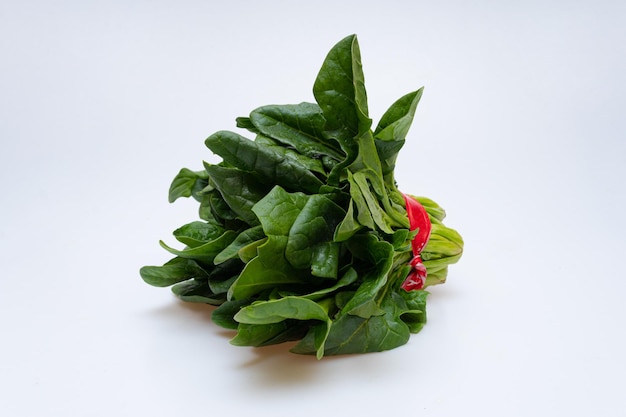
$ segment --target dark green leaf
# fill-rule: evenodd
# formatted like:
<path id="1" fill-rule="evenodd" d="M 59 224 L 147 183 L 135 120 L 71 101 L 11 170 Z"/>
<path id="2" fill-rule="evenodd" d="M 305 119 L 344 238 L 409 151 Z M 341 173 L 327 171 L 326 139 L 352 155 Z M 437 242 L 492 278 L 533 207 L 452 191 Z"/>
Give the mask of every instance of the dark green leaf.
<path id="1" fill-rule="evenodd" d="M 242 171 L 236 168 L 228 168 L 215 165 L 205 164 L 205 168 L 209 175 L 211 180 L 219 191 L 223 200 L 234 213 L 241 219 L 250 225 L 254 225 L 258 224 L 258 220 L 252 210 L 253 205 L 263 197 L 270 190 L 267 186 L 259 182 L 253 174 Z"/>
<path id="2" fill-rule="evenodd" d="M 306 320 L 319 320 L 325 322 L 330 320 L 326 311 L 316 302 L 306 298 L 290 296 L 273 300 L 255 302 L 241 309 L 234 317 L 239 323 L 254 324 L 266 324 L 279 322 L 287 319 Z"/>
<path id="3" fill-rule="evenodd" d="M 339 243 L 330 241 L 326 241 L 317 244 L 311 248 L 311 259 L 310 263 L 312 276 L 327 278 L 337 278 L 339 267 L 340 255 L 341 247 Z"/>
<path id="4" fill-rule="evenodd" d="M 286 148 L 275 140 L 265 136 L 257 135 L 254 142 L 266 146 L 270 149 L 284 158 L 289 158 L 295 161 L 310 171 L 321 175 L 322 177 L 327 174 L 321 159 L 317 159 L 306 156 L 293 149 Z"/>
<path id="5" fill-rule="evenodd" d="M 297 215 L 288 232 L 288 240 L 284 255 L 294 267 L 302 269 L 311 267 L 314 259 L 320 261 L 319 257 L 324 253 L 330 255 L 339 249 L 329 245 L 332 241 L 335 229 L 345 215 L 344 210 L 323 194 L 310 196 L 302 195 L 306 202 Z M 317 267 L 318 272 L 322 271 Z"/>
<path id="6" fill-rule="evenodd" d="M 236 125 L 238 128 L 242 128 L 247 130 L 255 134 L 260 133 L 259 131 L 254 125 L 249 117 L 239 117 L 237 118 L 236 119 Z"/>
<path id="7" fill-rule="evenodd" d="M 418 90 L 405 95 L 392 104 L 382 117 L 374 133 L 376 138 L 385 141 L 402 141 L 406 138 L 414 117 L 415 111 L 423 93 L 423 87 Z"/>
<path id="8" fill-rule="evenodd" d="M 317 193 L 323 184 L 317 177 L 304 166 L 290 158 L 285 158 L 270 147 L 258 144 L 235 133 L 227 131 L 220 131 L 207 138 L 205 142 L 206 146 L 221 157 L 228 163 L 244 171 L 255 173 L 259 180 L 268 184 L 277 184 L 289 189 L 301 190 L 308 193 Z"/>
<path id="9" fill-rule="evenodd" d="M 218 190 L 216 190 L 208 195 L 209 199 L 208 203 L 212 214 L 212 215 L 225 225 L 229 221 L 234 221 L 238 216 L 224 199 L 222 195 Z"/>
<path id="10" fill-rule="evenodd" d="M 303 298 L 307 298 L 313 300 L 318 300 L 326 295 L 336 291 L 337 289 L 342 288 L 348 286 L 353 283 L 358 279 L 358 275 L 353 268 L 349 268 L 347 272 L 332 286 L 302 296 Z"/>
<path id="11" fill-rule="evenodd" d="M 393 179 L 393 174 L 398 153 L 404 144 L 405 140 L 414 117 L 415 111 L 423 92 L 423 88 L 404 96 L 395 102 L 382 117 L 374 133 L 377 152 L 382 165 L 382 173 L 390 187 L 396 188 Z"/>
<path id="12" fill-rule="evenodd" d="M 207 174 L 203 171 L 192 171 L 186 168 L 182 168 L 171 183 L 168 195 L 169 202 L 171 203 L 181 197 L 188 197 L 193 196 L 198 199 L 198 192 L 207 186 Z"/>
<path id="13" fill-rule="evenodd" d="M 354 209 L 355 204 L 353 200 L 350 200 L 348 208 L 346 215 L 340 224 L 336 229 L 334 237 L 334 241 L 339 242 L 347 240 L 357 232 L 362 226 L 358 221 L 355 214 Z M 357 191 L 358 187 L 354 190 Z"/>
<path id="14" fill-rule="evenodd" d="M 233 317 L 242 307 L 251 303 L 251 300 L 244 299 L 246 300 L 229 300 L 224 302 L 212 312 L 211 318 L 213 322 L 220 326 L 224 328 L 231 329 L 237 329 L 239 323 L 235 321 Z"/>
<path id="15" fill-rule="evenodd" d="M 226 280 L 220 281 L 210 280 L 208 281 L 210 289 L 216 294 L 222 294 L 226 297 L 230 288 L 236 279 L 237 279 L 238 275 L 234 275 Z"/>
<path id="16" fill-rule="evenodd" d="M 371 234 L 353 236 L 351 240 L 347 242 L 348 248 L 356 257 L 361 259 L 373 266 L 365 274 L 363 278 L 363 282 L 359 287 L 351 300 L 342 308 L 343 314 L 357 315 L 364 318 L 367 318 L 373 315 L 379 315 L 384 313 L 379 306 L 380 300 L 379 293 L 383 288 L 387 282 L 389 273 L 393 264 L 394 251 L 392 245 L 386 241 L 378 240 L 375 235 Z"/>
<path id="17" fill-rule="evenodd" d="M 218 264 L 233 258 L 237 258 L 240 250 L 252 243 L 265 238 L 265 234 L 261 225 L 258 225 L 243 231 L 238 235 L 234 241 L 215 257 L 214 263 Z"/>
<path id="18" fill-rule="evenodd" d="M 368 114 L 367 99 L 364 84 L 364 78 L 361 63 L 360 51 L 355 34 L 345 38 L 334 46 L 328 54 L 319 72 L 313 87 L 314 96 L 322 111 L 327 123 L 325 129 L 341 143 L 349 142 L 361 133 L 369 130 L 371 123 Z"/>
<path id="19" fill-rule="evenodd" d="M 267 289 L 286 287 L 291 284 L 301 284 L 306 282 L 302 273 L 291 266 L 286 260 L 283 254 L 287 239 L 284 237 L 279 236 L 269 239 L 257 248 L 258 255 L 247 263 L 239 277 L 233 284 L 230 289 L 229 294 L 229 299 L 240 299 L 249 298 Z"/>
<path id="20" fill-rule="evenodd" d="M 303 321 L 314 320 L 318 320 L 325 324 L 323 331 L 315 330 L 314 342 L 318 359 L 323 356 L 325 340 L 330 330 L 331 321 L 326 310 L 316 302 L 309 299 L 298 297 L 285 297 L 275 300 L 256 302 L 243 308 L 235 315 L 234 319 L 240 323 L 258 325 L 264 325 L 282 322 L 288 319 L 293 319 Z"/>
<path id="21" fill-rule="evenodd" d="M 183 226 L 175 230 L 173 233 L 176 239 L 182 243 L 190 247 L 196 247 L 208 242 L 220 236 L 224 231 L 223 227 L 215 223 L 204 222 L 198 221 L 194 221 Z"/>
<path id="22" fill-rule="evenodd" d="M 330 142 L 324 135 L 325 119 L 320 108 L 317 104 L 304 102 L 296 105 L 271 105 L 258 108 L 251 113 L 250 118 L 253 125 L 263 134 L 277 140 L 283 144 L 295 149 L 302 154 L 314 158 L 324 155 L 330 156 L 336 160 L 342 160 L 344 156 L 337 143 Z"/>
<path id="23" fill-rule="evenodd" d="M 293 267 L 284 256 L 288 241 L 289 232 L 297 217 L 308 200 L 307 195 L 300 193 L 291 194 L 277 186 L 253 207 L 254 212 L 260 220 L 268 240 L 256 248 L 258 255 L 249 261 L 240 276 L 231 288 L 230 294 L 233 299 L 249 298 L 262 290 L 279 287 L 283 285 L 290 284 L 304 283 L 306 278 L 307 274 Z"/>
<path id="24" fill-rule="evenodd" d="M 206 281 L 189 280 L 175 285 L 172 290 L 175 295 L 182 300 L 187 302 L 202 303 L 214 305 L 218 305 L 224 302 L 226 298 L 225 293 L 219 294 L 214 294 Z"/>
<path id="25" fill-rule="evenodd" d="M 378 352 L 393 349 L 406 343 L 410 336 L 410 328 L 400 317 L 407 312 L 407 304 L 399 294 L 393 292 L 384 297 L 381 305 L 383 314 L 366 318 L 347 314 L 339 317 L 332 325 L 325 343 L 325 355 L 335 355 L 374 352 Z M 315 333 L 311 330 L 291 351 L 295 353 L 306 354 L 318 354 L 315 342 Z"/>
<path id="26" fill-rule="evenodd" d="M 345 169 L 356 159 L 359 153 L 358 145 L 355 139 L 369 130 L 372 122 L 368 115 L 367 99 L 361 62 L 360 52 L 356 36 L 352 35 L 345 38 L 333 47 L 326 57 L 314 83 L 313 92 L 327 122 L 325 128 L 327 136 L 336 140 L 346 155 L 345 159 L 334 167 L 329 177 L 329 184 L 334 185 L 338 184 L 340 177 Z"/>
<path id="27" fill-rule="evenodd" d="M 231 344 L 238 346 L 253 346 L 258 347 L 267 346 L 300 339 L 305 335 L 308 329 L 308 324 L 295 320 L 288 320 L 280 322 L 262 325 L 257 325 L 239 324 L 237 335 L 231 340 Z"/>
<path id="28" fill-rule="evenodd" d="M 198 277 L 206 277 L 207 273 L 193 260 L 177 257 L 172 259 L 162 266 L 145 266 L 140 269 L 140 275 L 145 282 L 151 285 L 159 287 L 165 287 L 170 286 L 179 282 Z"/>
<path id="29" fill-rule="evenodd" d="M 236 238 L 237 234 L 236 232 L 229 230 L 222 234 L 219 238 L 215 239 L 204 244 L 193 248 L 188 247 L 182 250 L 178 250 L 170 247 L 162 241 L 159 242 L 163 248 L 169 252 L 182 258 L 193 259 L 208 264 L 213 264 L 213 261 L 216 255 L 220 252 Z"/>
<path id="30" fill-rule="evenodd" d="M 415 290 L 409 291 L 399 290 L 398 294 L 403 298 L 406 304 L 406 310 L 400 314 L 401 320 L 407 324 L 411 333 L 418 333 L 423 327 L 427 321 L 426 310 L 426 300 L 429 293 L 423 290 Z"/>

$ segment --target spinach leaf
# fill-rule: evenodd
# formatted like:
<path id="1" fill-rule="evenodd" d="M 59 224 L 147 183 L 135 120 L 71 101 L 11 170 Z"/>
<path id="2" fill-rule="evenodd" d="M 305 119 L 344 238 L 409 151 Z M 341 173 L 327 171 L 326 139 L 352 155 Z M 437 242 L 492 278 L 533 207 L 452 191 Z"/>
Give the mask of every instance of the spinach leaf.
<path id="1" fill-rule="evenodd" d="M 269 184 L 277 184 L 289 189 L 301 190 L 311 194 L 317 193 L 323 184 L 317 177 L 304 166 L 291 158 L 285 158 L 270 147 L 262 144 L 258 144 L 235 133 L 227 131 L 221 131 L 209 136 L 205 142 L 206 146 L 224 159 L 224 161 L 244 171 L 253 172 L 258 176 L 260 181 Z"/>
<path id="2" fill-rule="evenodd" d="M 182 250 L 178 250 L 170 247 L 162 241 L 159 242 L 161 246 L 169 252 L 182 258 L 193 259 L 210 265 L 213 264 L 215 256 L 219 253 L 235 239 L 237 235 L 236 231 L 229 230 L 224 232 L 221 236 L 215 239 L 196 247 L 187 247 Z"/>
<path id="3" fill-rule="evenodd" d="M 224 233 L 224 229 L 219 224 L 206 222 L 194 221 L 178 228 L 173 233 L 177 240 L 191 247 L 196 247 L 206 243 L 220 236 Z"/>
<path id="4" fill-rule="evenodd" d="M 324 345 L 324 355 L 334 355 L 385 351 L 406 344 L 410 336 L 410 329 L 418 327 L 414 325 L 416 311 L 408 306 L 404 298 L 394 291 L 392 291 L 384 296 L 381 303 L 382 314 L 365 318 L 348 314 L 342 315 L 333 322 Z M 315 354 L 319 357 L 318 347 L 316 343 L 316 329 L 312 328 L 306 336 L 291 351 L 295 353 L 306 354 Z M 411 327 L 403 321 L 402 317 L 407 314 L 411 314 Z"/>
<path id="5" fill-rule="evenodd" d="M 261 225 L 258 225 L 241 232 L 239 234 L 232 243 L 231 243 L 215 257 L 214 262 L 217 264 L 221 263 L 225 261 L 239 256 L 239 251 L 250 244 L 261 240 L 265 238 L 265 234 Z"/>
<path id="6" fill-rule="evenodd" d="M 276 153 L 280 155 L 284 158 L 289 158 L 295 161 L 313 173 L 322 174 L 317 177 L 326 177 L 326 171 L 321 159 L 317 159 L 306 156 L 293 149 L 287 148 L 274 139 L 261 135 L 257 135 L 255 142 L 266 146 Z"/>
<path id="7" fill-rule="evenodd" d="M 304 295 L 300 296 L 311 300 L 318 300 L 329 294 L 333 293 L 337 290 L 343 287 L 346 287 L 354 283 L 358 278 L 358 274 L 353 268 L 349 268 L 348 270 L 333 286 L 321 289 L 309 294 Z"/>
<path id="8" fill-rule="evenodd" d="M 312 337 L 315 349 L 318 359 L 322 357 L 324 353 L 324 345 L 325 341 L 328 336 L 332 323 L 326 310 L 316 302 L 306 298 L 298 297 L 288 296 L 280 299 L 253 303 L 250 305 L 241 309 L 233 318 L 240 323 L 259 325 L 265 325 L 283 322 L 287 319 L 292 319 L 304 321 L 309 320 L 318 320 L 324 323 L 324 327 L 314 326 L 313 337 Z"/>
<path id="9" fill-rule="evenodd" d="M 381 162 L 382 174 L 388 187 L 395 190 L 395 183 L 393 174 L 398 153 L 404 144 L 410 127 L 412 123 L 417 106 L 422 96 L 423 88 L 402 97 L 393 104 L 385 113 L 382 117 L 374 133 L 376 150 Z"/>
<path id="10" fill-rule="evenodd" d="M 261 133 L 278 141 L 284 145 L 295 149 L 298 153 L 313 158 L 317 158 L 323 155 L 329 156 L 337 160 L 343 159 L 344 155 L 337 143 L 326 138 L 324 130 L 326 121 L 320 107 L 316 104 L 304 102 L 296 105 L 271 105 L 261 107 L 251 112 L 249 121 Z"/>
<path id="11" fill-rule="evenodd" d="M 301 339 L 307 332 L 309 328 L 308 323 L 295 320 L 287 320 L 276 323 L 262 324 L 247 325 L 249 324 L 238 324 L 236 336 L 229 342 L 236 346 L 248 346 L 261 347 Z"/>
<path id="12" fill-rule="evenodd" d="M 290 284 L 298 284 L 307 282 L 302 271 L 297 269 L 286 260 L 285 253 L 289 238 L 289 232 L 298 215 L 307 202 L 306 194 L 300 193 L 290 194 L 280 187 L 276 186 L 252 208 L 260 221 L 264 232 L 268 238 L 266 242 L 257 247 L 258 255 L 248 262 L 240 275 L 231 288 L 229 294 L 232 299 L 250 298 L 261 291 L 270 288 L 274 288 Z"/>
<path id="13" fill-rule="evenodd" d="M 301 195 L 306 201 L 296 217 L 288 232 L 288 239 L 284 257 L 295 267 L 301 269 L 310 268 L 314 265 L 314 272 L 328 278 L 336 278 L 336 274 L 338 258 L 338 247 L 332 241 L 335 229 L 345 215 L 344 210 L 323 194 L 309 196 Z M 326 268 L 324 264 L 331 264 L 332 268 Z"/>
<path id="14" fill-rule="evenodd" d="M 168 195 L 168 199 L 170 203 L 175 201 L 181 197 L 189 197 L 193 195 L 198 201 L 200 198 L 199 193 L 207 184 L 207 176 L 205 171 L 192 171 L 186 168 L 182 168 L 171 183 Z"/>
<path id="15" fill-rule="evenodd" d="M 228 300 L 224 302 L 211 313 L 211 320 L 216 324 L 227 329 L 238 329 L 239 323 L 233 319 L 235 314 L 243 307 L 253 302 L 247 298 L 242 300 Z"/>
<path id="16" fill-rule="evenodd" d="M 165 287 L 170 286 L 179 282 L 198 277 L 206 277 L 207 273 L 193 260 L 180 257 L 176 257 L 161 266 L 145 266 L 140 269 L 140 275 L 145 282 L 151 285 L 159 287 Z"/>
<path id="17" fill-rule="evenodd" d="M 175 285 L 172 288 L 173 293 L 183 301 L 198 303 L 204 303 L 214 305 L 218 305 L 222 303 L 226 300 L 226 293 L 217 294 L 213 292 L 208 282 L 205 281 L 189 280 Z"/>
<path id="18" fill-rule="evenodd" d="M 245 172 L 235 168 L 228 168 L 215 165 L 205 164 L 205 169 L 209 176 L 212 182 L 220 193 L 222 198 L 213 200 L 220 203 L 223 201 L 236 216 L 249 224 L 258 224 L 258 221 L 252 210 L 253 205 L 267 193 L 268 187 L 257 180 L 253 174 Z M 215 205 L 216 211 L 220 211 Z"/>
<path id="19" fill-rule="evenodd" d="M 379 293 L 385 286 L 393 262 L 394 252 L 393 247 L 390 243 L 380 240 L 373 234 L 362 234 L 354 237 L 347 242 L 349 251 L 358 259 L 364 261 L 365 265 L 372 266 L 367 268 L 363 278 L 363 282 L 356 291 L 354 295 L 342 309 L 342 314 L 347 314 L 356 315 L 364 318 L 368 318 L 375 315 L 380 315 L 384 313 L 379 306 Z"/>
<path id="20" fill-rule="evenodd" d="M 337 141 L 346 156 L 344 160 L 335 166 L 329 176 L 329 184 L 337 185 L 344 170 L 348 166 L 358 157 L 359 148 L 355 138 L 371 127 L 371 120 L 367 117 L 368 110 L 359 48 L 356 36 L 352 35 L 345 38 L 332 48 L 328 54 L 316 78 L 313 89 L 314 96 L 321 109 L 326 120 L 325 128 L 326 136 Z"/>

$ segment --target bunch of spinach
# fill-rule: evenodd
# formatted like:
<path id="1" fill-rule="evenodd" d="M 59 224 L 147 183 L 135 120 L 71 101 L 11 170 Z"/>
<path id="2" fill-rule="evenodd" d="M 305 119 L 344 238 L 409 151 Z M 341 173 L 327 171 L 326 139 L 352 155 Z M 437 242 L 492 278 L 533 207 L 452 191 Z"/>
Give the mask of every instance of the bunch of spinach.
<path id="1" fill-rule="evenodd" d="M 411 241 L 416 232 L 410 229 L 403 196 L 397 188 L 394 176 L 395 163 L 422 94 L 422 88 L 403 96 L 388 109 L 374 130 L 369 115 L 357 36 L 351 35 L 334 46 L 325 59 L 312 89 L 317 103 L 263 106 L 237 119 L 237 126 L 255 135 L 254 141 L 230 131 L 220 131 L 207 138 L 204 144 L 223 159 L 219 164 L 204 163 L 204 170 L 194 171 L 184 168 L 175 177 L 168 192 L 170 203 L 181 197 L 192 197 L 199 202 L 199 219 L 174 230 L 173 235 L 185 247 L 179 250 L 160 242 L 162 247 L 176 257 L 161 266 L 145 266 L 139 271 L 144 281 L 155 286 L 170 286 L 181 300 L 217 305 L 211 319 L 220 326 L 238 331 L 230 343 L 235 345 L 260 346 L 299 340 L 292 351 L 299 354 L 331 355 L 389 350 L 406 343 L 411 333 L 418 333 L 426 321 L 426 290 L 405 291 L 399 287 L 410 271 Z M 426 286 L 445 282 L 448 265 L 459 260 L 464 243 L 459 233 L 441 224 L 446 212 L 430 199 L 414 197 L 424 206 L 432 223 L 431 239 L 420 255 L 428 271 Z"/>

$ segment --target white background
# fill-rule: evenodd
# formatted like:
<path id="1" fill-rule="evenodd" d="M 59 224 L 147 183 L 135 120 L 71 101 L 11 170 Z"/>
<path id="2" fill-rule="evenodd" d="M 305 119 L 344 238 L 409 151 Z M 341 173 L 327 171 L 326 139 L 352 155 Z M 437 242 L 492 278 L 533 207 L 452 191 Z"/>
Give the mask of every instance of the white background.
<path id="1" fill-rule="evenodd" d="M 288 416 L 339 415 L 624 416 L 626 371 L 624 352 L 626 223 L 624 215 L 626 74 L 626 3 L 618 1 L 437 2 L 403 1 L 177 1 L 4 1 L 0 3 L 0 177 L 3 183 L 0 210 L 0 416 L 106 416 L 233 415 Z M 150 287 L 139 278 L 139 267 L 164 263 L 170 256 L 157 245 L 160 238 L 172 244 L 171 230 L 197 218 L 193 200 L 167 204 L 167 188 L 180 168 L 200 169 L 202 160 L 214 160 L 202 141 L 216 130 L 235 129 L 234 120 L 260 105 L 312 101 L 312 83 L 329 48 L 352 32 L 359 36 L 372 118 L 376 121 L 395 99 L 424 85 L 426 89 L 396 171 L 401 190 L 434 198 L 448 210 L 448 224 L 461 232 L 467 244 L 462 262 L 451 267 L 447 284 L 430 289 L 427 326 L 403 347 L 384 353 L 322 359 L 287 353 L 288 345 L 259 349 L 229 346 L 231 335 L 210 322 L 210 308 L 180 303 L 168 290 Z"/>

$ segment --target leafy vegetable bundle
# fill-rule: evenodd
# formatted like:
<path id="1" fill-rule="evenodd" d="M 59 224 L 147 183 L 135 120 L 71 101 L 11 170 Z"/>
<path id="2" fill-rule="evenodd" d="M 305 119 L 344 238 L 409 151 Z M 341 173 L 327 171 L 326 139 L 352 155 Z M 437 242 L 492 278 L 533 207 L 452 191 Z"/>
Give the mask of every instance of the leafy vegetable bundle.
<path id="1" fill-rule="evenodd" d="M 395 160 L 404 142 L 423 89 L 409 93 L 395 102 L 372 131 L 357 39 L 353 34 L 337 43 L 328 54 L 312 87 L 316 103 L 264 106 L 252 111 L 249 117 L 237 117 L 237 127 L 245 129 L 255 136 L 253 141 L 231 131 L 220 131 L 207 138 L 204 144 L 223 161 L 217 164 L 204 163 L 203 171 L 181 170 L 171 183 L 169 201 L 191 196 L 199 202 L 199 219 L 174 230 L 173 235 L 185 247 L 179 250 L 160 242 L 175 257 L 162 266 L 144 266 L 140 272 L 143 279 L 153 286 L 169 286 L 181 300 L 217 305 L 211 319 L 220 326 L 238 331 L 231 341 L 232 345 L 261 346 L 299 340 L 291 351 L 300 354 L 330 355 L 384 351 L 407 343 L 410 333 L 418 333 L 426 321 L 426 286 L 445 282 L 448 266 L 460 259 L 464 242 L 458 233 L 442 224 L 445 211 L 430 199 L 405 195 L 398 190 L 394 177 Z"/>

